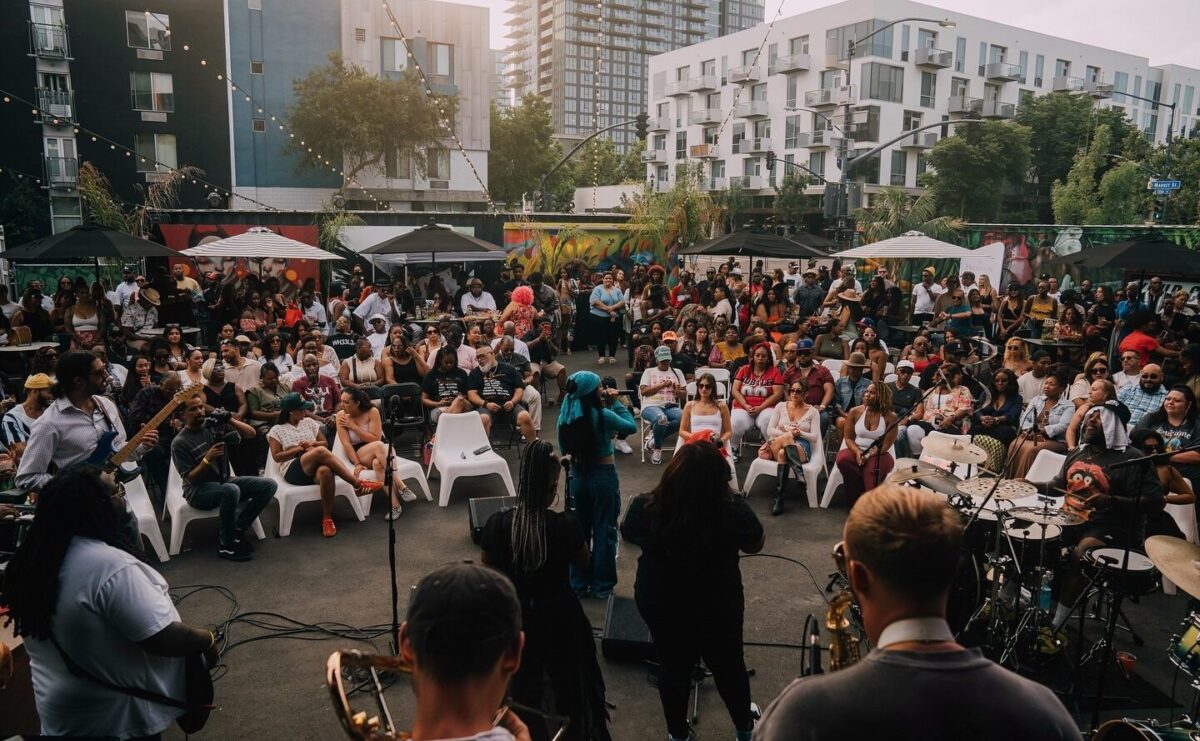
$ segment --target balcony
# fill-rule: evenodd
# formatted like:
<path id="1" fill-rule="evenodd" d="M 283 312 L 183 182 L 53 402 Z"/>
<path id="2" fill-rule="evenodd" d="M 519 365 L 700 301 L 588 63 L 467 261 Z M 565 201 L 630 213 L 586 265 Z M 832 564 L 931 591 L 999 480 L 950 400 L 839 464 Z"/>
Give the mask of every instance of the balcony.
<path id="1" fill-rule="evenodd" d="M 952 96 L 948 102 L 948 114 L 953 115 L 965 116 L 976 115 L 982 113 L 983 100 L 966 96 Z"/>
<path id="2" fill-rule="evenodd" d="M 668 161 L 667 156 L 667 151 L 664 149 L 659 149 L 657 150 L 651 150 L 643 151 L 641 155 L 641 161 L 644 163 L 665 163 Z"/>
<path id="3" fill-rule="evenodd" d="M 38 88 L 37 92 L 38 107 L 42 112 L 39 117 L 42 123 L 59 123 L 66 124 L 74 122 L 74 91 L 61 91 L 44 88 Z"/>
<path id="4" fill-rule="evenodd" d="M 942 69 L 951 67 L 953 63 L 953 57 L 952 52 L 933 48 L 923 48 L 915 50 L 914 60 L 914 64 L 919 67 L 924 67 L 936 69 Z"/>
<path id="5" fill-rule="evenodd" d="M 688 120 L 689 125 L 703 125 L 720 123 L 722 119 L 722 111 L 718 109 L 701 109 L 690 112 Z"/>
<path id="6" fill-rule="evenodd" d="M 718 155 L 718 151 L 715 144 L 705 144 L 691 145 L 689 148 L 689 157 L 696 159 L 715 159 Z"/>
<path id="7" fill-rule="evenodd" d="M 752 66 L 741 66 L 729 68 L 727 75 L 729 82 L 736 83 L 757 82 L 761 80 L 761 71 L 758 67 Z"/>
<path id="8" fill-rule="evenodd" d="M 666 132 L 671 130 L 671 125 L 670 117 L 651 117 L 649 120 L 648 130 L 657 133 Z"/>
<path id="9" fill-rule="evenodd" d="M 698 183 L 698 188 L 703 191 L 724 191 L 727 187 L 727 179 L 719 176 L 714 178 L 701 178 Z"/>
<path id="10" fill-rule="evenodd" d="M 755 100 L 739 103 L 735 108 L 735 117 L 745 119 L 759 119 L 768 117 L 770 113 L 769 108 L 769 103 L 765 100 Z"/>
<path id="11" fill-rule="evenodd" d="M 833 131 L 829 130 L 816 130 L 809 132 L 801 132 L 797 134 L 797 147 L 817 150 L 824 150 L 829 149 L 834 145 L 836 138 Z"/>
<path id="12" fill-rule="evenodd" d="M 1018 81 L 1022 79 L 1023 75 L 1021 67 L 1017 65 L 1005 62 L 994 62 L 985 65 L 985 76 L 988 80 L 998 82 L 1005 82 Z"/>
<path id="13" fill-rule="evenodd" d="M 798 53 L 777 58 L 775 68 L 780 73 L 792 73 L 808 71 L 811 66 L 811 58 L 809 54 L 803 53 Z"/>
<path id="14" fill-rule="evenodd" d="M 68 26 L 64 24 L 50 24 L 28 21 L 29 29 L 30 47 L 29 56 L 33 56 L 54 59 L 71 59 L 68 35 Z"/>
<path id="15" fill-rule="evenodd" d="M 667 97 L 683 97 L 691 95 L 687 88 L 687 80 L 668 81 L 664 86 L 663 94 Z"/>
<path id="16" fill-rule="evenodd" d="M 1053 92 L 1081 92 L 1086 90 L 1085 81 L 1081 78 L 1064 75 L 1052 77 L 1052 83 L 1051 88 Z"/>
<path id="17" fill-rule="evenodd" d="M 78 160 L 73 157 L 44 157 L 44 181 L 50 188 L 74 188 L 78 180 Z"/>
<path id="18" fill-rule="evenodd" d="M 741 176 L 734 176 L 728 179 L 730 187 L 736 185 L 745 190 L 762 190 L 768 187 L 765 177 L 760 176 L 745 175 Z"/>
<path id="19" fill-rule="evenodd" d="M 1096 81 L 1086 81 L 1084 85 L 1084 89 L 1092 99 L 1111 99 L 1114 93 L 1114 89 L 1113 84 Z"/>
<path id="20" fill-rule="evenodd" d="M 819 108 L 835 106 L 838 102 L 837 97 L 837 90 L 830 88 L 823 88 L 817 90 L 807 91 L 804 96 L 805 106 L 811 108 Z"/>
<path id="21" fill-rule="evenodd" d="M 647 0 L 642 4 L 642 9 L 645 13 L 649 13 L 661 15 L 666 15 L 670 13 L 670 4 L 661 0 Z M 632 7 L 637 7 L 630 3 L 624 3 Z"/>
<path id="22" fill-rule="evenodd" d="M 686 87 L 690 93 L 699 93 L 712 92 L 718 90 L 720 86 L 719 78 L 715 75 L 703 75 L 688 79 Z"/>
<path id="23" fill-rule="evenodd" d="M 935 132 L 917 132 L 899 143 L 900 148 L 908 150 L 928 150 L 932 148 L 938 140 L 938 134 Z"/>
<path id="24" fill-rule="evenodd" d="M 1011 119 L 1015 117 L 1016 109 L 1016 104 L 1012 103 L 1005 103 L 995 100 L 983 101 L 980 113 L 983 118 L 992 119 Z"/>
<path id="25" fill-rule="evenodd" d="M 759 137 L 760 138 L 749 138 L 741 141 L 737 150 L 738 153 L 749 153 L 753 154 L 766 153 L 772 149 L 772 139 Z"/>

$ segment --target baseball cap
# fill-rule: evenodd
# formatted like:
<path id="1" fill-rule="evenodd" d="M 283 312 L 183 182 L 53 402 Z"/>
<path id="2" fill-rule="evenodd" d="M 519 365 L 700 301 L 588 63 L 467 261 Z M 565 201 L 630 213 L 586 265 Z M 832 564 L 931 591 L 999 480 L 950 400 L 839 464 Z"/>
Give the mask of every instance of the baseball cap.
<path id="1" fill-rule="evenodd" d="M 670 361 L 672 358 L 672 354 L 671 349 L 664 345 L 659 345 L 654 352 L 654 359 L 657 361 Z"/>
<path id="2" fill-rule="evenodd" d="M 664 341 L 672 341 L 678 339 L 678 335 L 673 331 L 667 331 L 662 333 L 661 339 Z"/>
<path id="3" fill-rule="evenodd" d="M 247 336 L 243 334 L 239 334 L 234 338 L 237 343 L 241 343 L 252 344 L 253 341 Z"/>
<path id="4" fill-rule="evenodd" d="M 872 318 L 868 317 L 864 317 L 857 322 L 857 326 L 861 328 L 866 328 L 868 327 L 873 328 L 876 326 L 875 322 Z"/>
<path id="5" fill-rule="evenodd" d="M 386 322 L 386 317 L 382 314 L 377 313 L 372 315 L 369 320 L 373 322 L 377 320 Z"/>
<path id="6" fill-rule="evenodd" d="M 812 351 L 814 347 L 814 341 L 810 338 L 801 338 L 797 343 L 798 350 L 801 352 L 808 351 Z"/>
<path id="7" fill-rule="evenodd" d="M 909 360 L 900 360 L 895 366 L 897 370 L 901 368 L 906 368 L 911 370 L 915 369 L 915 365 Z"/>
<path id="8" fill-rule="evenodd" d="M 27 377 L 23 387 L 28 390 L 30 389 L 37 390 L 50 388 L 53 382 L 48 375 L 44 373 L 38 373 Z"/>
<path id="9" fill-rule="evenodd" d="M 496 570 L 468 562 L 459 562 L 438 567 L 422 578 L 412 590 L 406 616 L 406 633 L 413 646 L 418 659 L 428 655 L 463 655 L 463 651 L 488 652 L 497 655 L 516 642 L 521 628 L 521 609 L 515 588 L 506 576 Z"/>
<path id="10" fill-rule="evenodd" d="M 280 408 L 282 412 L 287 413 L 300 409 L 311 411 L 315 409 L 313 402 L 306 400 L 297 392 L 293 392 L 284 396 L 280 402 Z"/>

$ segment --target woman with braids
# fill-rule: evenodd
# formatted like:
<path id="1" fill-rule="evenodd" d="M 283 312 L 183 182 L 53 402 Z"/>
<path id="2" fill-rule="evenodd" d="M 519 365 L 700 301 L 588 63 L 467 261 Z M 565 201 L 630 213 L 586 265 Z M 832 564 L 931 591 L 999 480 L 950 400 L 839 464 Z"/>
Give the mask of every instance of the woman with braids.
<path id="1" fill-rule="evenodd" d="M 753 726 L 749 680 L 743 654 L 744 596 L 739 564 L 739 552 L 758 553 L 764 546 L 763 527 L 744 498 L 735 495 L 730 486 L 730 469 L 715 445 L 689 444 L 678 447 L 658 486 L 649 494 L 633 497 L 620 530 L 626 541 L 641 546 L 634 591 L 637 606 L 651 633 L 659 661 L 658 687 L 670 741 L 682 741 L 691 737 L 688 719 L 688 697 L 694 669 L 702 658 L 709 669 L 732 720 L 737 741 L 750 741 Z"/>
<path id="2" fill-rule="evenodd" d="M 185 698 L 184 657 L 202 653 L 209 666 L 215 666 L 220 657 L 212 632 L 183 624 L 169 594 L 167 582 L 126 545 L 122 535 L 126 502 L 112 480 L 97 468 L 78 463 L 62 469 L 41 489 L 34 521 L 27 536 L 8 565 L 3 604 L 9 608 L 16 635 L 23 637 L 30 659 L 35 699 L 43 735 L 55 737 L 156 738 L 184 711 L 167 705 L 137 698 L 80 675 L 79 669 L 116 687 L 149 691 L 175 700 Z M 67 656 L 76 670 L 68 669 Z"/>
<path id="3" fill-rule="evenodd" d="M 571 458 L 572 474 L 569 479 L 568 508 L 577 518 L 582 528 L 585 542 L 591 540 L 591 558 L 586 566 L 571 569 L 571 584 L 577 596 L 591 595 L 599 599 L 606 599 L 617 582 L 616 560 L 617 520 L 621 504 L 618 478 L 614 461 L 613 437 L 622 438 L 636 431 L 637 426 L 628 407 L 618 401 L 616 388 L 601 388 L 601 378 L 591 371 L 580 371 L 568 377 L 567 394 L 562 403 L 558 421 L 559 449 Z"/>
<path id="4" fill-rule="evenodd" d="M 554 697 L 554 713 L 571 718 L 565 739 L 592 740 L 609 739 L 604 680 L 597 661 L 591 626 L 569 581 L 569 567 L 585 568 L 590 556 L 581 528 L 573 515 L 549 509 L 557 497 L 560 471 L 559 460 L 550 443 L 536 439 L 527 446 L 522 457 L 516 507 L 490 516 L 481 537 L 482 562 L 506 574 L 514 583 L 522 608 L 522 628 L 526 637 L 521 664 L 509 687 L 514 700 L 532 708 L 541 708 L 547 677 Z M 524 717 L 535 741 L 548 737 L 544 724 L 537 718 Z"/>

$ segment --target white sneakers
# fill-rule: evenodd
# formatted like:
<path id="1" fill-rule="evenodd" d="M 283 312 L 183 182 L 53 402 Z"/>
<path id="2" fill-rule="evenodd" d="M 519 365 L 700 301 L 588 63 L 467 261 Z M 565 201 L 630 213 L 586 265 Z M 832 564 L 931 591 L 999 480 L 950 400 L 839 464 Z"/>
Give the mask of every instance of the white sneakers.
<path id="1" fill-rule="evenodd" d="M 618 439 L 614 441 L 614 449 L 618 452 L 628 455 L 634 452 L 628 442 L 623 439 Z"/>

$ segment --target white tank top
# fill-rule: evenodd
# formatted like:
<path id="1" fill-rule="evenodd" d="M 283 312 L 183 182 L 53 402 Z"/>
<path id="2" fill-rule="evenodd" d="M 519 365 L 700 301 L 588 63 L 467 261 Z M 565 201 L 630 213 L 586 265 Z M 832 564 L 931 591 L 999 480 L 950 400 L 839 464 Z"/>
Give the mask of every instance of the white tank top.
<path id="1" fill-rule="evenodd" d="M 99 327 L 98 320 L 98 312 L 86 317 L 72 316 L 72 322 L 73 326 L 76 331 L 97 331 Z"/>
<path id="2" fill-rule="evenodd" d="M 691 427 L 693 432 L 704 430 L 711 430 L 714 437 L 719 437 L 722 432 L 722 416 L 719 410 L 711 414 L 698 414 L 693 412 L 691 416 Z"/>
<path id="3" fill-rule="evenodd" d="M 860 449 L 864 449 L 870 445 L 876 440 L 881 437 L 886 429 L 885 419 L 881 416 L 874 430 L 870 430 L 866 427 L 867 413 L 865 408 L 855 424 L 855 443 Z"/>

